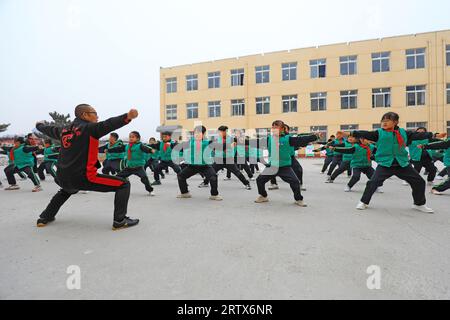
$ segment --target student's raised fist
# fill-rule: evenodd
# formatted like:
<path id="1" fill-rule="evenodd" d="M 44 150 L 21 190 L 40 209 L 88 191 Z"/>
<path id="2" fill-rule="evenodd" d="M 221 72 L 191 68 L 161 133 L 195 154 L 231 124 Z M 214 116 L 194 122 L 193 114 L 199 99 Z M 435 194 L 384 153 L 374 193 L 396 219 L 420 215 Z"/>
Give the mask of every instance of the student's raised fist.
<path id="1" fill-rule="evenodd" d="M 130 109 L 130 110 L 127 115 L 128 119 L 131 120 L 132 120 L 138 117 L 138 111 L 135 109 Z"/>
<path id="2" fill-rule="evenodd" d="M 436 136 L 436 138 L 441 139 L 443 139 L 447 137 L 447 133 L 437 133 Z"/>

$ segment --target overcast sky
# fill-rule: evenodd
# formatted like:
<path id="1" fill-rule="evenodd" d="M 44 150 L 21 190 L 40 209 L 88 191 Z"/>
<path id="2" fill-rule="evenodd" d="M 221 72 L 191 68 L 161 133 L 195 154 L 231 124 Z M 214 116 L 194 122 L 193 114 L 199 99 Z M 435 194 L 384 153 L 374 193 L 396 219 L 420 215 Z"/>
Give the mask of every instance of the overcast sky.
<path id="1" fill-rule="evenodd" d="M 89 103 L 96 107 L 101 118 L 118 115 L 135 106 L 140 112 L 140 118 L 118 133 L 127 134 L 131 129 L 139 130 L 145 139 L 154 134 L 159 122 L 159 66 L 163 67 L 280 50 L 422 32 L 450 29 L 450 1 L 436 0 L 379 0 L 375 1 L 353 0 L 316 0 L 312 1 L 290 0 L 222 0 L 119 1 L 107 0 L 0 0 L 0 123 L 12 123 L 6 134 L 27 133 L 33 128 L 36 120 L 49 119 L 48 112 L 55 111 L 73 114 L 73 107 L 80 103 Z"/>

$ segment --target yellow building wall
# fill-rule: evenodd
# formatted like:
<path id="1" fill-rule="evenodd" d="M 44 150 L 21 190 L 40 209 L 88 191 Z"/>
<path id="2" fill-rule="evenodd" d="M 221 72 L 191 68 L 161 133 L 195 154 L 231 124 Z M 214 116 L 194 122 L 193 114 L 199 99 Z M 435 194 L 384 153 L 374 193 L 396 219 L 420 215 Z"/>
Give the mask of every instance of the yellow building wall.
<path id="1" fill-rule="evenodd" d="M 268 128 L 274 120 L 280 119 L 304 132 L 308 132 L 311 126 L 327 125 L 329 135 L 340 129 L 340 125 L 351 124 L 358 124 L 361 129 L 372 129 L 373 124 L 378 123 L 385 112 L 392 111 L 400 113 L 402 127 L 408 122 L 427 122 L 430 131 L 447 131 L 447 121 L 450 121 L 449 105 L 446 104 L 446 85 L 450 80 L 450 67 L 446 66 L 445 48 L 450 42 L 450 30 L 444 31 L 322 46 L 256 55 L 160 69 L 160 116 L 162 125 L 179 125 L 188 130 L 192 130 L 195 121 L 200 121 L 209 129 L 215 129 L 221 125 L 226 125 L 232 128 L 252 129 L 257 128 Z M 426 106 L 406 107 L 406 85 L 426 85 Z M 405 49 L 426 48 L 426 65 L 424 69 L 407 70 Z M 372 88 L 391 87 L 391 108 L 372 108 Z M 390 72 L 373 73 L 371 53 L 390 51 Z M 342 110 L 340 103 L 340 90 L 358 90 L 358 108 L 350 110 Z M 339 57 L 357 55 L 357 75 L 341 76 Z M 310 112 L 310 93 L 327 91 L 327 111 Z M 327 58 L 326 78 L 310 79 L 310 60 Z M 282 95 L 298 95 L 297 113 L 282 113 Z M 282 63 L 297 62 L 297 81 L 282 81 Z M 270 82 L 266 84 L 256 84 L 255 75 L 255 66 L 270 65 Z M 255 98 L 270 96 L 270 115 L 256 115 L 256 105 Z M 245 99 L 245 117 L 231 117 L 231 99 Z M 231 69 L 245 68 L 244 87 L 231 87 Z M 217 89 L 208 89 L 207 73 L 221 71 L 221 87 Z M 208 118 L 208 101 L 221 101 L 221 118 Z M 186 119 L 186 103 L 199 103 L 199 118 L 191 120 Z M 198 90 L 187 92 L 185 76 L 198 73 Z M 177 120 L 167 122 L 165 115 L 165 105 L 177 104 Z M 177 93 L 166 93 L 166 78 L 177 77 Z"/>

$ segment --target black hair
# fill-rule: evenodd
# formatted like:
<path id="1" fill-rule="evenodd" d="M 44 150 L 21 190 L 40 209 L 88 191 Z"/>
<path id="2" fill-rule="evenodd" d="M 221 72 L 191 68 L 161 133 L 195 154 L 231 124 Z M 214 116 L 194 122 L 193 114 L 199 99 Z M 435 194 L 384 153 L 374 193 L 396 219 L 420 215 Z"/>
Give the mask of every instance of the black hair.
<path id="1" fill-rule="evenodd" d="M 133 131 L 129 133 L 133 135 L 135 135 L 140 141 L 141 137 L 141 136 L 139 132 L 137 131 Z"/>
<path id="2" fill-rule="evenodd" d="M 423 127 L 420 127 L 416 129 L 416 133 L 417 132 L 420 130 L 424 130 L 426 133 L 428 131 L 427 128 Z"/>
<path id="3" fill-rule="evenodd" d="M 172 136 L 172 133 L 167 131 L 165 132 L 163 132 L 162 135 Z"/>
<path id="4" fill-rule="evenodd" d="M 119 139 L 119 135 L 116 133 L 114 132 L 109 135 L 113 137 L 117 140 Z"/>
<path id="5" fill-rule="evenodd" d="M 92 108 L 89 104 L 81 104 L 77 106 L 76 106 L 74 111 L 75 117 L 80 118 L 81 118 L 82 114 L 86 112 Z"/>
<path id="6" fill-rule="evenodd" d="M 277 120 L 273 122 L 272 125 L 272 126 L 283 127 L 285 126 L 285 123 L 284 122 L 280 120 Z"/>
<path id="7" fill-rule="evenodd" d="M 44 144 L 52 144 L 52 140 L 50 139 L 45 139 L 44 142 Z"/>
<path id="8" fill-rule="evenodd" d="M 14 142 L 20 142 L 18 143 L 23 144 L 25 143 L 25 139 L 24 138 L 20 136 L 21 137 L 16 137 L 14 138 Z"/>
<path id="9" fill-rule="evenodd" d="M 385 114 L 384 114 L 381 120 L 381 121 L 386 120 L 390 120 L 396 122 L 398 122 L 400 117 L 399 116 L 397 113 L 393 112 L 389 112 Z"/>
<path id="10" fill-rule="evenodd" d="M 206 127 L 202 125 L 203 126 L 198 126 L 194 128 L 194 133 L 196 132 L 200 132 L 200 130 L 202 134 L 205 134 L 206 132 Z"/>
<path id="11" fill-rule="evenodd" d="M 284 128 L 288 131 L 290 131 L 290 126 L 286 124 L 285 123 Z"/>
<path id="12" fill-rule="evenodd" d="M 222 131 L 226 132 L 229 128 L 226 126 L 220 126 L 218 129 L 218 131 Z"/>

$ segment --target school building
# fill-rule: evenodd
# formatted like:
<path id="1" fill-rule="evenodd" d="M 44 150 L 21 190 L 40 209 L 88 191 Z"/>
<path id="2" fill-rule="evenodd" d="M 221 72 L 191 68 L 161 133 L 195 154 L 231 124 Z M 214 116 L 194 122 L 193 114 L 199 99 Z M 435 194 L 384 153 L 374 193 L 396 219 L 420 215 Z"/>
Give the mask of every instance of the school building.
<path id="1" fill-rule="evenodd" d="M 401 126 L 410 129 L 424 126 L 433 131 L 450 132 L 450 30 L 440 31 L 282 51 L 164 68 L 160 68 L 160 118 L 162 128 L 180 127 L 190 132 L 199 121 L 209 129 L 216 129 L 221 125 L 226 125 L 230 128 L 245 130 L 247 135 L 264 134 L 274 120 L 281 119 L 300 132 L 323 131 L 329 136 L 339 130 L 370 130 L 379 127 L 382 114 L 389 111 L 398 112 L 401 117 Z"/>

